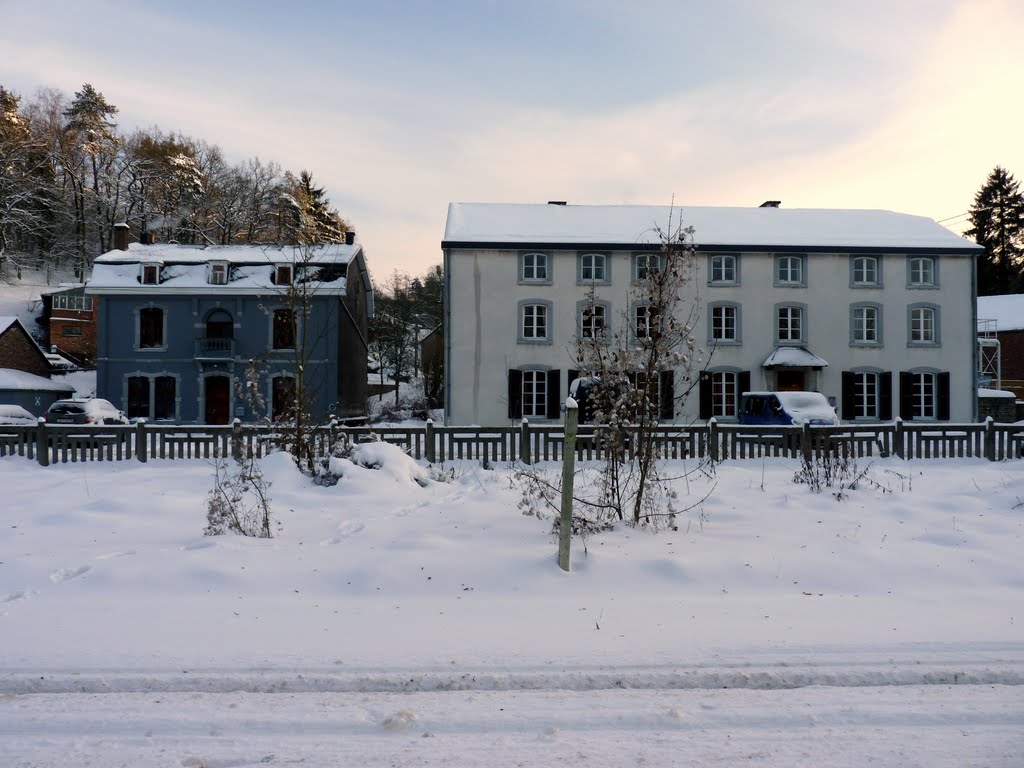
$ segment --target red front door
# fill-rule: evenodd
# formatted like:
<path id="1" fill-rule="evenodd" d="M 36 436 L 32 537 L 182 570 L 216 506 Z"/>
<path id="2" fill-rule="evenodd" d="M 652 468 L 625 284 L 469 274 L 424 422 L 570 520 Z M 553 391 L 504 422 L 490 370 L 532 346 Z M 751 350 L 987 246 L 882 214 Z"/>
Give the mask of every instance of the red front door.
<path id="1" fill-rule="evenodd" d="M 207 376 L 204 381 L 205 419 L 206 424 L 228 424 L 230 419 L 230 379 L 226 376 Z"/>

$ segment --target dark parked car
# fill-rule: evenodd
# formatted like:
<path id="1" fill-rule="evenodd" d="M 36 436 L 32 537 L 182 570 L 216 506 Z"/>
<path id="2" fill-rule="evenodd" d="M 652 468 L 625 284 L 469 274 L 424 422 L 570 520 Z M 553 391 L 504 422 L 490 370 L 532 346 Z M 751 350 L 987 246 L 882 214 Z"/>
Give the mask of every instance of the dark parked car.
<path id="1" fill-rule="evenodd" d="M 107 400 L 98 398 L 89 399 L 72 399 L 58 400 L 51 405 L 44 415 L 45 422 L 53 424 L 75 424 L 79 425 L 94 424 L 110 425 L 117 424 L 128 424 L 129 420 L 124 413 Z"/>

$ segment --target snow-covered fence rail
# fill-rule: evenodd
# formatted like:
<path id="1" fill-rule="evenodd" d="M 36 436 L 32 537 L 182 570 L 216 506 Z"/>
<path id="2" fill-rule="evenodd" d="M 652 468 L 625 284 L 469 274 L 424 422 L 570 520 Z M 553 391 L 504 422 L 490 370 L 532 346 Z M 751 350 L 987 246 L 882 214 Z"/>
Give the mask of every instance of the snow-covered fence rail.
<path id="1" fill-rule="evenodd" d="M 781 457 L 840 455 L 853 457 L 896 456 L 908 459 L 953 458 L 986 458 L 993 461 L 1024 458 L 1024 425 L 984 423 L 962 424 L 897 422 L 878 424 L 826 426 L 747 426 L 712 422 L 699 425 L 659 425 L 653 437 L 662 456 L 673 459 L 707 457 L 717 461 Z M 295 429 L 273 425 L 157 425 L 140 422 L 134 425 L 80 426 L 39 424 L 35 426 L 0 426 L 0 456 L 15 455 L 37 460 L 41 465 L 82 461 L 159 460 L 261 455 L 295 441 Z M 527 463 L 561 460 L 566 437 L 561 424 L 533 425 L 524 420 L 520 425 L 499 427 L 409 426 L 344 426 L 336 422 L 307 431 L 319 454 L 330 453 L 340 442 L 351 443 L 381 440 L 400 446 L 413 457 L 434 463 L 464 459 L 488 463 L 516 461 Z M 576 458 L 581 461 L 601 460 L 606 454 L 606 444 L 592 426 L 580 426 L 575 443 Z M 624 450 L 631 459 L 635 443 L 627 439 Z"/>

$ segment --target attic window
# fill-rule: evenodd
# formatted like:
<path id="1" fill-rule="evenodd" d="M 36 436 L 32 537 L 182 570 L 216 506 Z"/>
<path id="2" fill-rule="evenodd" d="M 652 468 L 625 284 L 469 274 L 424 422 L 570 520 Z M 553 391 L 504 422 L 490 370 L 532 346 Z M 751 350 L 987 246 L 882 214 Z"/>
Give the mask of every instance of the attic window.
<path id="1" fill-rule="evenodd" d="M 228 270 L 228 266 L 226 262 L 214 262 L 209 264 L 208 279 L 209 284 L 216 285 L 225 285 L 227 282 Z"/>
<path id="2" fill-rule="evenodd" d="M 155 285 L 159 284 L 160 270 L 160 265 L 155 263 L 141 265 L 141 282 L 145 285 Z"/>
<path id="3" fill-rule="evenodd" d="M 275 273 L 275 279 L 274 281 L 276 285 L 290 285 L 292 282 L 292 265 L 277 265 Z"/>

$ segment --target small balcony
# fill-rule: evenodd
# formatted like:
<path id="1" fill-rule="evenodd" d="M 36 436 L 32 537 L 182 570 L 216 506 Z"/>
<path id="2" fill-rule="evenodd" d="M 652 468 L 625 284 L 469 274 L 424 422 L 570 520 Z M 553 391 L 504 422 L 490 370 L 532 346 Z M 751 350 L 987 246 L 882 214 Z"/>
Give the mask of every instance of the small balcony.
<path id="1" fill-rule="evenodd" d="M 235 344 L 234 338 L 203 337 L 195 339 L 195 356 L 197 360 L 227 360 L 234 358 Z"/>

